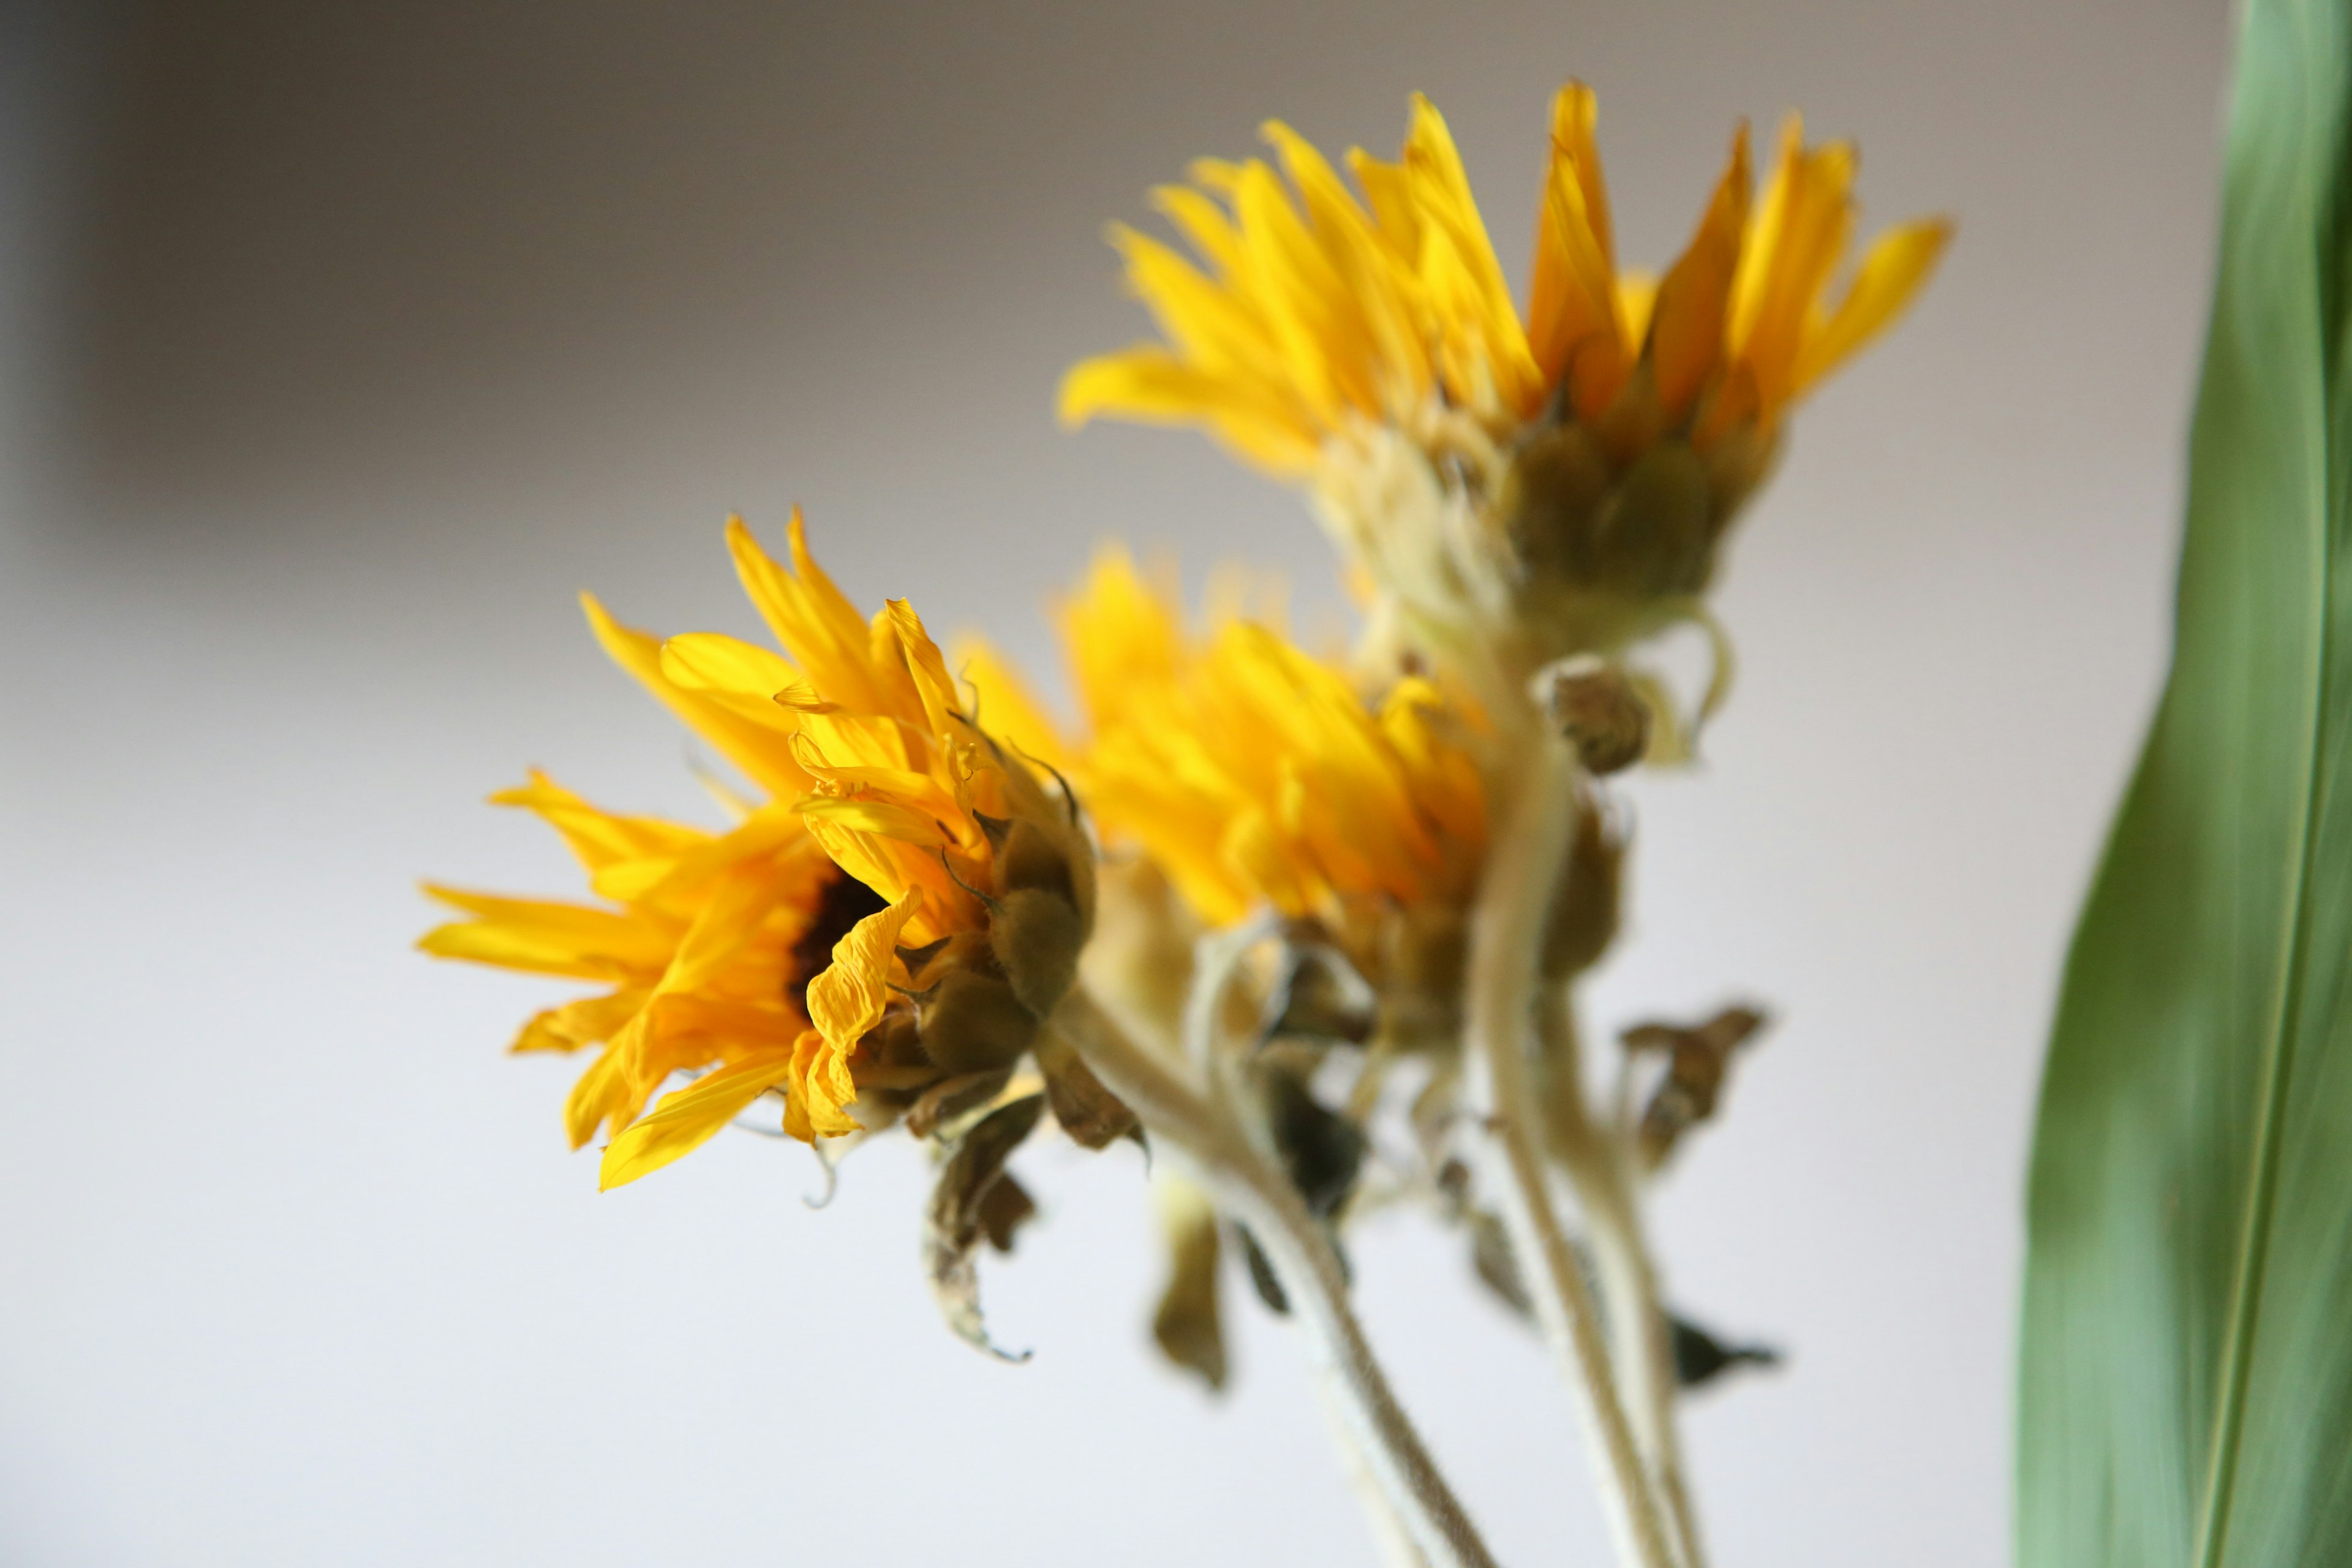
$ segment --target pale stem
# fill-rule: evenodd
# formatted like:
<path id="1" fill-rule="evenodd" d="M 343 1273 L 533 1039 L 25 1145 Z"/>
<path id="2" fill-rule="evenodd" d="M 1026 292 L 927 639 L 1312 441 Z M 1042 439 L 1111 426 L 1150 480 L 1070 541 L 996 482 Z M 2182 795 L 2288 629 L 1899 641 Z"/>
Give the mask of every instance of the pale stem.
<path id="1" fill-rule="evenodd" d="M 1357 1432 L 1357 1425 L 1328 1378 L 1316 1378 L 1314 1385 L 1345 1475 L 1370 1523 L 1382 1568 L 1428 1568 L 1428 1561 L 1417 1547 L 1405 1522 L 1373 1468 Z"/>
<path id="2" fill-rule="evenodd" d="M 1548 1086 L 1550 1136 L 1584 1210 L 1617 1372 L 1622 1381 L 1636 1443 L 1655 1477 L 1689 1568 L 1702 1568 L 1704 1557 L 1686 1488 L 1675 1414 L 1677 1389 L 1669 1330 L 1640 1215 L 1627 1124 L 1594 1122 L 1586 1100 L 1572 998 L 1567 986 L 1553 986 L 1542 1000 L 1540 1023 L 1552 1079 Z"/>
<path id="3" fill-rule="evenodd" d="M 1556 1210 L 1538 1140 L 1545 1119 L 1530 1065 L 1529 1043 L 1536 1023 L 1540 947 L 1549 910 L 1567 860 L 1575 811 L 1578 765 L 1563 742 L 1538 723 L 1519 736 L 1517 776 L 1507 786 L 1470 924 L 1465 1025 L 1471 1050 L 1485 1063 L 1492 1101 L 1492 1130 L 1502 1156 L 1502 1213 L 1539 1327 L 1580 1404 L 1623 1556 L 1641 1568 L 1680 1568 L 1622 1404 L 1591 1289 Z"/>
<path id="4" fill-rule="evenodd" d="M 1493 1560 L 1395 1398 L 1347 1300 L 1347 1288 L 1337 1254 L 1293 1186 L 1206 1094 L 1154 1053 L 1130 1040 L 1081 989 L 1072 994 L 1057 1017 L 1097 1076 L 1133 1110 L 1151 1133 L 1185 1157 L 1223 1208 L 1250 1229 L 1281 1284 L 1318 1376 L 1383 1497 L 1430 1568 L 1493 1568 Z"/>

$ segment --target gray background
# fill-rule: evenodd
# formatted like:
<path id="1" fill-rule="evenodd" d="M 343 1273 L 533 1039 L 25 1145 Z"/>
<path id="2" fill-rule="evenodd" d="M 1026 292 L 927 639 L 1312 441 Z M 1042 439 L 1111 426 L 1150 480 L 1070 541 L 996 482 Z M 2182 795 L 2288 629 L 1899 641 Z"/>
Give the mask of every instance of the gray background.
<path id="1" fill-rule="evenodd" d="M 992 1365 L 940 1331 L 914 1263 L 920 1162 L 902 1144 L 859 1153 L 828 1213 L 804 1152 L 740 1136 L 614 1195 L 559 1130 L 569 1064 L 499 1056 L 513 1025 L 560 988 L 417 958 L 419 874 L 522 891 L 576 885 L 548 834 L 476 802 L 535 762 L 612 805 L 699 813 L 680 737 L 592 647 L 572 598 L 590 585 L 637 625 L 749 630 L 719 543 L 722 514 L 809 507 L 822 555 L 860 599 L 908 594 L 939 627 L 982 626 L 1043 665 L 1042 603 L 1106 532 L 1178 551 L 1192 574 L 1236 553 L 1286 568 L 1308 610 L 1334 602 L 1321 544 L 1294 500 L 1181 434 L 1052 426 L 1057 369 L 1142 331 L 1097 234 L 1195 153 L 1243 154 L 1268 113 L 1328 145 L 1393 150 L 1414 87 L 1447 110 L 1514 273 L 1527 246 L 1548 92 L 1571 72 L 1597 85 L 1624 252 L 1663 258 L 1696 218 L 1733 118 L 1806 106 L 1819 130 L 1863 139 L 1867 222 L 1950 210 L 1960 241 L 1917 316 L 1805 409 L 1785 471 L 1747 521 L 1719 600 L 1744 675 L 1696 774 L 1640 784 L 1635 931 L 1599 987 L 1600 1024 L 1758 995 L 1783 1018 L 1660 1205 L 1673 1293 L 1699 1315 L 1790 1349 L 1790 1365 L 1694 1404 L 1697 1488 L 1723 1564 L 2001 1562 L 2021 1180 L 2036 1064 L 2064 935 L 2160 673 L 2184 423 L 2203 310 L 2227 21 L 2221 3 L 1979 4 L 940 5 L 355 4 L 9 7 L 0 21 L 0 1560 L 11 1563 L 1324 1563 L 1370 1558 L 1284 1332 L 1240 1311 L 1240 1390 L 1220 1405 L 1156 1367 L 1140 1342 L 1158 1255 L 1136 1159 L 1030 1158 L 1050 1219 L 985 1281 L 994 1324 L 1035 1362 Z M 1360 1238 L 1363 1306 L 1412 1408 L 1510 1563 L 1601 1562 L 1581 1453 L 1536 1346 L 1467 1283 L 1450 1238 L 1396 1218 Z"/>

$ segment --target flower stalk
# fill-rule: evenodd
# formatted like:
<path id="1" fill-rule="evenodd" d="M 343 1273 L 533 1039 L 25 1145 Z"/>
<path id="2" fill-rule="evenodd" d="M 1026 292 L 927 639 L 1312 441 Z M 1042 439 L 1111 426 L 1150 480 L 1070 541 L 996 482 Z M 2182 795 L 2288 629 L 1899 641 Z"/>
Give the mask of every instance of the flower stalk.
<path id="1" fill-rule="evenodd" d="M 1623 1400 L 1595 1300 L 1557 1210 L 1538 1136 L 1547 1121 L 1531 1066 L 1529 1046 L 1536 1024 L 1539 957 L 1546 920 L 1569 854 L 1579 766 L 1568 746 L 1539 725 L 1528 725 L 1520 741 L 1518 763 L 1470 925 L 1465 1031 L 1486 1076 L 1504 1219 L 1539 1328 L 1579 1402 L 1622 1555 L 1638 1568 L 1682 1568 Z"/>
<path id="2" fill-rule="evenodd" d="M 1290 1300 L 1318 1376 L 1385 1502 L 1430 1568 L 1493 1568 L 1493 1559 L 1393 1394 L 1348 1301 L 1346 1281 L 1332 1246 L 1288 1181 L 1207 1094 L 1120 1030 L 1081 987 L 1066 999 L 1055 1025 L 1067 1032 L 1095 1071 L 1132 1109 L 1153 1134 L 1181 1152 L 1222 1206 L 1254 1234 Z M 1375 1533 L 1386 1533 L 1382 1510 L 1373 1510 Z"/>
<path id="3" fill-rule="evenodd" d="M 1688 1568 L 1704 1568 L 1704 1556 L 1685 1478 L 1675 1407 L 1677 1386 L 1665 1314 L 1639 1210 L 1630 1127 L 1620 1121 L 1596 1122 L 1585 1097 L 1572 998 L 1567 986 L 1553 986 L 1541 1002 L 1540 1026 L 1545 1057 L 1553 1065 L 1547 1112 L 1553 1149 L 1569 1175 L 1582 1207 L 1612 1354 L 1636 1444 L 1653 1476 Z"/>

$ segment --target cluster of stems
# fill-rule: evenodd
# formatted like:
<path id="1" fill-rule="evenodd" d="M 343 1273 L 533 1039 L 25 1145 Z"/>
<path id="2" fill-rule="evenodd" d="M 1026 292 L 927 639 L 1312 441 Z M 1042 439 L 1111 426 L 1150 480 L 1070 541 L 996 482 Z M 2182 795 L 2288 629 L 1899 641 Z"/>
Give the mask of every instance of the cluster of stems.
<path id="1" fill-rule="evenodd" d="M 1494 833 L 1470 923 L 1465 1045 L 1484 1089 L 1482 1120 L 1492 1183 L 1535 1319 L 1578 1406 L 1622 1561 L 1631 1568 L 1703 1568 L 1704 1559 L 1679 1453 L 1669 1332 L 1641 1218 L 1635 1141 L 1622 1110 L 1596 1117 L 1584 1092 L 1569 986 L 1542 977 L 1544 925 L 1566 871 L 1579 797 L 1588 784 L 1575 753 L 1528 701 L 1509 730 Z M 1356 1488 L 1387 1560 L 1397 1568 L 1479 1568 L 1494 1560 L 1395 1397 L 1349 1302 L 1346 1275 L 1329 1238 L 1244 1117 L 1215 1020 L 1242 954 L 1266 931 L 1248 926 L 1203 941 L 1181 1041 L 1140 1045 L 1081 989 L 1066 1005 L 1059 1021 L 1100 1077 L 1188 1166 L 1223 1210 L 1254 1235 L 1290 1303 Z M 1561 1216 L 1570 1197 L 1581 1217 L 1591 1259 L 1591 1274 Z"/>

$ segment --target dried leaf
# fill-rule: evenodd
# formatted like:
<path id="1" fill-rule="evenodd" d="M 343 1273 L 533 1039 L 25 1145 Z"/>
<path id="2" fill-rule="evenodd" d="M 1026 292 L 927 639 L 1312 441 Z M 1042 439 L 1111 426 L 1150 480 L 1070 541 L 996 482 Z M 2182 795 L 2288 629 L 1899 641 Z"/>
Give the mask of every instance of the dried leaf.
<path id="1" fill-rule="evenodd" d="M 1258 1076 L 1265 1092 L 1265 1108 L 1273 1143 L 1291 1181 L 1316 1218 L 1328 1221 L 1339 1213 L 1354 1189 L 1368 1145 L 1363 1131 L 1316 1100 L 1301 1076 L 1288 1068 L 1261 1061 Z"/>
<path id="2" fill-rule="evenodd" d="M 950 1125 L 958 1117 L 989 1103 L 1001 1092 L 1012 1076 L 1008 1068 L 959 1075 L 941 1079 L 924 1091 L 906 1114 L 905 1128 L 917 1139 L 929 1138 L 944 1125 Z"/>
<path id="3" fill-rule="evenodd" d="M 1675 1369 L 1678 1384 L 1685 1390 L 1705 1385 L 1738 1365 L 1748 1364 L 1765 1368 L 1778 1365 L 1782 1358 L 1777 1349 L 1759 1344 L 1732 1345 L 1723 1342 L 1707 1331 L 1671 1312 L 1667 1316 Z"/>
<path id="4" fill-rule="evenodd" d="M 1034 1053 L 1045 1079 L 1047 1099 L 1056 1122 L 1074 1142 L 1089 1150 L 1099 1150 L 1139 1131 L 1139 1121 L 1129 1107 L 1103 1085 L 1075 1047 L 1063 1035 L 1050 1027 L 1040 1035 Z"/>
<path id="5" fill-rule="evenodd" d="M 1154 1341 L 1169 1361 L 1200 1376 L 1213 1391 L 1223 1388 L 1228 1368 L 1220 1303 L 1219 1271 L 1222 1250 L 1217 1216 L 1203 1194 L 1188 1183 L 1173 1181 L 1163 1184 L 1162 1211 L 1170 1253 L 1171 1270 L 1152 1321 Z"/>
<path id="6" fill-rule="evenodd" d="M 1654 1170 L 1666 1159 L 1684 1132 L 1714 1116 L 1733 1052 L 1763 1026 L 1765 1016 L 1752 1008 L 1733 1006 L 1697 1026 L 1681 1026 L 1650 1022 L 1624 1031 L 1621 1038 L 1629 1052 L 1659 1051 L 1668 1056 L 1667 1070 L 1653 1094 L 1640 1123 L 1640 1148 L 1644 1165 Z"/>
<path id="7" fill-rule="evenodd" d="M 1043 1095 L 1032 1094 L 1001 1106 L 971 1128 L 941 1169 L 926 1217 L 924 1255 L 934 1294 L 950 1328 L 966 1342 L 1002 1359 L 1017 1362 L 1028 1360 L 1028 1352 L 1012 1355 L 993 1343 L 986 1331 L 979 1303 L 977 1273 L 973 1255 L 990 1229 L 984 1217 L 991 1190 L 1004 1179 L 1005 1161 L 1034 1128 L 1045 1108 Z"/>
<path id="8" fill-rule="evenodd" d="M 987 1188 L 980 1203 L 978 1220 L 989 1245 L 999 1253 L 1012 1253 L 1019 1229 L 1037 1214 L 1035 1202 L 1011 1172 L 1006 1172 Z"/>
<path id="9" fill-rule="evenodd" d="M 1255 1290 L 1263 1304 L 1276 1316 L 1287 1316 L 1290 1310 L 1286 1296 L 1271 1264 L 1247 1227 L 1237 1224 L 1233 1227 L 1240 1244 L 1247 1271 Z"/>
<path id="10" fill-rule="evenodd" d="M 1475 1272 L 1495 1297 L 1516 1315 L 1523 1319 L 1531 1318 L 1532 1307 L 1504 1225 L 1498 1216 L 1486 1210 L 1469 1210 L 1465 1215 Z"/>
<path id="11" fill-rule="evenodd" d="M 1294 1037 L 1361 1044 L 1370 1038 L 1379 1020 L 1379 996 L 1347 958 L 1324 942 L 1298 942 L 1295 936 L 1285 947 L 1285 972 L 1267 1005 L 1266 1037 Z"/>

